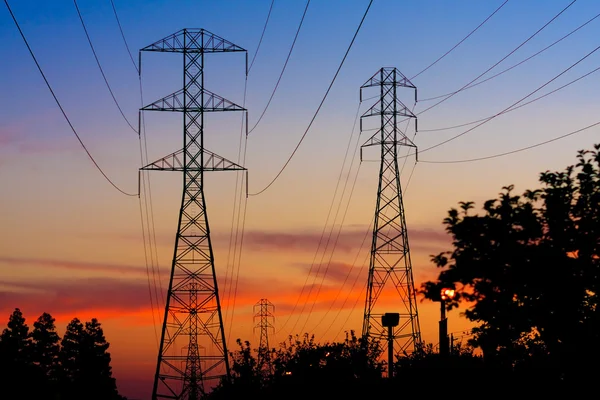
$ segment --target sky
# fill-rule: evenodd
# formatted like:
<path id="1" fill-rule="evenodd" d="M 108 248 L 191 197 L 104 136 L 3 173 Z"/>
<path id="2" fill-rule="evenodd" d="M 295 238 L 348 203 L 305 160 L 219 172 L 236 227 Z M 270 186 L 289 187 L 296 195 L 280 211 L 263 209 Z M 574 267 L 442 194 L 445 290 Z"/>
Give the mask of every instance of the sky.
<path id="1" fill-rule="evenodd" d="M 369 226 L 374 214 L 379 166 L 376 149 L 366 148 L 361 159 L 355 148 L 369 138 L 368 131 L 359 136 L 356 114 L 367 110 L 377 99 L 360 101 L 358 88 L 382 67 L 396 67 L 418 87 L 418 102 L 407 88 L 400 99 L 418 115 L 418 133 L 411 124 L 406 131 L 420 150 L 418 163 L 413 156 L 401 159 L 405 211 L 416 285 L 437 277 L 429 256 L 452 249 L 442 223 L 449 209 L 461 201 L 475 201 L 477 209 L 511 183 L 519 194 L 537 186 L 540 171 L 561 170 L 575 162 L 576 152 L 599 142 L 598 127 L 526 151 L 480 161 L 460 163 L 437 163 L 490 156 L 534 145 L 596 123 L 599 85 L 596 72 L 537 101 L 482 123 L 436 131 L 494 116 L 523 99 L 519 105 L 559 88 L 599 67 L 600 51 L 578 61 L 597 48 L 600 17 L 553 46 L 555 42 L 600 13 L 600 4 L 594 1 L 509 1 L 489 20 L 441 60 L 431 65 L 486 19 L 504 1 L 448 0 L 399 1 L 374 0 L 352 47 L 312 125 L 306 131 L 337 70 L 370 1 L 366 0 L 311 0 L 291 56 L 269 108 L 257 124 L 283 68 L 307 2 L 298 0 L 275 0 L 262 38 L 271 0 L 205 2 L 201 1 L 113 0 L 125 38 L 137 65 L 138 50 L 183 28 L 203 28 L 247 50 L 252 65 L 246 80 L 244 54 L 209 54 L 205 61 L 205 88 L 247 108 L 250 132 L 246 140 L 241 113 L 219 113 L 206 116 L 205 144 L 208 149 L 248 168 L 248 198 L 242 173 L 218 172 L 207 174 L 205 192 L 228 343 L 240 338 L 257 344 L 253 305 L 265 297 L 275 306 L 275 331 L 269 341 L 276 344 L 290 334 L 313 333 L 318 341 L 342 340 L 345 330 L 361 331 L 370 240 Z M 0 64 L 0 317 L 2 326 L 15 307 L 21 308 L 30 326 L 43 311 L 54 315 L 60 334 L 71 318 L 99 318 L 111 347 L 113 371 L 121 394 L 136 399 L 149 399 L 157 355 L 157 339 L 170 268 L 181 195 L 181 175 L 173 172 L 150 172 L 140 196 L 123 196 L 100 174 L 75 137 L 43 80 L 5 5 L 0 12 L 0 37 L 5 52 Z M 182 148 L 181 114 L 146 112 L 144 141 L 129 127 L 112 98 L 90 48 L 73 2 L 14 0 L 9 3 L 51 87 L 87 149 L 114 184 L 127 193 L 138 193 L 138 171 L 146 155 L 151 162 Z M 136 128 L 139 108 L 182 88 L 182 55 L 144 52 L 140 79 L 125 45 L 110 0 L 82 0 L 77 3 L 105 76 L 125 117 Z M 419 300 L 418 306 L 423 340 L 436 344 L 439 304 Z M 458 336 L 472 325 L 456 310 L 449 311 L 449 330 Z M 305 132 L 304 140 L 284 170 L 276 177 Z M 503 74 L 463 91 L 468 84 L 477 83 L 520 63 Z M 464 132 L 460 137 L 431 149 L 427 149 Z M 428 99 L 455 92 L 449 98 Z M 572 2 L 566 11 L 544 26 Z M 521 63 L 550 44 L 548 49 Z"/>

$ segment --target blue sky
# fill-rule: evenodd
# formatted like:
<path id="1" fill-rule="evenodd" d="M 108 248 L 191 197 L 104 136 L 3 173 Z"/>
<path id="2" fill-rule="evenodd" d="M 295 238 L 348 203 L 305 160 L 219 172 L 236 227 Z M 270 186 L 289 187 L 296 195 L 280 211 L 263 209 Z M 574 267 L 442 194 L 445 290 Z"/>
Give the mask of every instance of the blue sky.
<path id="1" fill-rule="evenodd" d="M 341 219 L 359 161 L 353 153 L 357 132 L 352 130 L 359 103 L 359 87 L 381 67 L 396 67 L 410 78 L 448 51 L 496 9 L 504 1 L 448 0 L 399 1 L 374 0 L 357 38 L 322 109 L 290 164 L 267 192 L 248 198 L 245 228 L 249 233 L 240 266 L 240 293 L 246 296 L 237 305 L 234 335 L 252 336 L 251 305 L 266 295 L 281 310 L 286 310 L 307 276 L 302 268 L 315 257 L 314 238 L 324 229 L 330 207 L 341 210 L 335 225 L 351 238 L 369 225 L 375 201 L 378 168 L 376 151 L 366 151 L 343 225 Z M 92 165 L 63 118 L 35 66 L 5 6 L 0 13 L 0 36 L 4 52 L 0 66 L 0 227 L 0 283 L 5 287 L 41 277 L 47 280 L 94 276 L 109 280 L 112 292 L 120 290 L 120 278 L 97 266 L 144 266 L 138 198 L 127 198 L 112 188 Z M 125 191 L 136 192 L 140 158 L 138 137 L 122 118 L 105 85 L 72 2 L 15 0 L 9 2 L 46 76 L 83 141 L 109 177 Z M 312 0 L 288 65 L 272 103 L 258 127 L 248 137 L 246 159 L 251 194 L 260 191 L 274 178 L 304 133 L 334 75 L 369 2 L 365 0 Z M 450 207 L 463 200 L 482 202 L 497 195 L 503 185 L 515 184 L 517 193 L 537 186 L 538 173 L 547 170 L 560 170 L 575 161 L 575 153 L 600 141 L 597 127 L 562 140 L 521 153 L 479 162 L 459 164 L 433 164 L 408 159 L 401 180 L 406 185 L 413 170 L 405 201 L 409 233 L 414 231 L 413 266 L 418 279 L 431 278 L 435 272 L 428 260 L 431 253 L 446 250 L 441 222 Z M 494 115 L 529 94 L 599 46 L 600 17 L 558 44 L 497 78 L 459 93 L 419 116 L 419 130 L 414 141 L 422 150 L 467 130 L 470 126 L 431 133 L 426 130 L 461 124 Z M 455 140 L 421 154 L 420 161 L 457 160 L 491 155 L 538 143 L 597 122 L 599 83 L 598 72 L 535 103 L 498 117 Z M 248 50 L 249 60 L 254 57 L 271 1 L 168 1 L 113 0 L 136 63 L 139 49 L 183 28 L 204 28 Z M 481 28 L 441 61 L 413 80 L 421 100 L 458 90 L 498 62 L 566 7 L 572 1 L 511 0 Z M 247 81 L 244 72 L 245 60 L 242 54 L 211 55 L 206 57 L 205 88 L 241 105 L 245 100 L 251 128 L 265 107 L 285 61 L 307 2 L 297 0 L 275 0 L 263 40 Z M 110 0 L 77 1 L 108 81 L 127 118 L 136 125 L 140 103 L 139 80 L 119 32 Z M 149 377 L 130 377 L 125 372 L 131 365 L 151 366 L 155 358 L 151 328 L 131 324 L 108 313 L 104 319 L 114 347 L 115 372 L 135 394 Z M 207 199 L 219 273 L 227 274 L 229 252 L 227 238 L 235 220 L 240 176 L 232 173 L 207 176 Z M 179 175 L 155 172 L 151 177 L 159 266 L 165 274 L 169 269 L 181 191 Z M 520 62 L 600 13 L 599 2 L 578 0 L 542 31 L 480 79 L 484 79 Z M 181 55 L 144 53 L 142 81 L 144 105 L 179 90 L 183 79 Z M 160 158 L 181 148 L 181 115 L 149 112 L 145 114 L 149 161 Z M 242 115 L 225 113 L 206 117 L 206 147 L 233 161 L 238 160 Z M 543 95 L 600 66 L 600 50 L 526 100 Z M 424 338 L 435 341 L 437 305 L 421 303 Z M 361 301 L 356 309 L 345 308 L 336 328 L 360 327 Z M 344 247 L 331 258 L 341 266 L 351 262 L 355 255 Z M 449 330 L 466 327 L 464 319 L 452 312 Z M 148 339 L 135 344 L 122 333 L 134 330 Z M 422 112 L 437 101 L 418 101 L 414 112 Z M 343 203 L 338 201 L 346 176 L 350 179 Z M 68 315 L 91 311 L 60 307 Z M 402 99 L 413 108 L 412 92 L 408 90 Z M 32 319 L 39 310 L 33 304 L 25 315 Z M 5 313 L 20 304 L 7 300 Z M 372 100 L 359 104 L 362 112 L 372 104 Z M 83 266 L 74 276 L 73 263 Z M 341 175 L 340 192 L 333 196 Z M 344 159 L 350 138 L 350 155 Z M 126 314 L 127 307 L 114 308 Z"/>

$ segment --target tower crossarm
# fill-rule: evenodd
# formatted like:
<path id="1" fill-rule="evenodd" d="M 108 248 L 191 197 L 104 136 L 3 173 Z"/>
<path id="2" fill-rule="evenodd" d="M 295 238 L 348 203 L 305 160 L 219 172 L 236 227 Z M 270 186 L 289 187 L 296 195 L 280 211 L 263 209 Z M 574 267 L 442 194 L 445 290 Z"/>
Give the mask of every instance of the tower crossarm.
<path id="1" fill-rule="evenodd" d="M 397 144 L 395 145 L 401 146 L 412 147 L 416 149 L 417 147 L 409 138 L 403 135 L 399 138 L 395 140 L 387 140 L 381 141 L 381 129 L 378 129 L 372 137 L 367 140 L 361 147 L 366 147 L 385 144 L 386 145 L 392 145 Z"/>
<path id="2" fill-rule="evenodd" d="M 385 103 L 380 100 L 363 113 L 361 117 L 361 124 L 362 122 L 362 118 L 385 115 L 394 115 L 404 117 L 412 118 L 416 118 L 416 115 L 405 105 L 401 101 L 396 98 L 395 101 L 396 103 L 395 107 L 389 103 Z"/>
<path id="3" fill-rule="evenodd" d="M 198 170 L 209 171 L 230 171 L 245 170 L 247 169 L 230 161 L 210 151 L 203 149 L 204 156 L 202 166 L 197 162 L 194 167 L 186 166 L 185 170 L 190 171 Z M 184 149 L 182 149 L 145 166 L 140 169 L 143 170 L 174 171 L 184 171 Z"/>
<path id="4" fill-rule="evenodd" d="M 184 112 L 212 112 L 235 111 L 246 111 L 246 109 L 220 96 L 205 89 L 192 86 L 188 89 L 182 89 L 150 104 L 145 106 L 140 110 L 147 111 L 161 111 Z M 187 104 L 184 103 L 184 97 L 187 102 Z"/>
<path id="5" fill-rule="evenodd" d="M 361 86 L 361 89 L 376 86 L 389 85 L 412 88 L 416 90 L 416 86 L 405 76 L 398 70 L 394 67 L 383 67 L 378 71 Z"/>
<path id="6" fill-rule="evenodd" d="M 141 49 L 143 51 L 190 53 L 238 52 L 246 50 L 226 40 L 219 36 L 204 29 L 193 29 L 187 28 L 179 31 Z"/>

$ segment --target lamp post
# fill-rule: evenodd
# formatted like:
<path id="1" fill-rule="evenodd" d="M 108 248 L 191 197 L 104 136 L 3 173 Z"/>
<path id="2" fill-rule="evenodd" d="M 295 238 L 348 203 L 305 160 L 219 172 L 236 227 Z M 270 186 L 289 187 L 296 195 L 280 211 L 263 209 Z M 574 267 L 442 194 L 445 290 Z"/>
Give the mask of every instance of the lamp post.
<path id="1" fill-rule="evenodd" d="M 439 349 L 440 355 L 445 356 L 449 355 L 449 346 L 447 330 L 447 321 L 445 304 L 446 300 L 451 300 L 455 295 L 454 289 L 441 289 L 441 316 L 439 324 Z"/>
<path id="2" fill-rule="evenodd" d="M 382 317 L 382 326 L 388 327 L 388 378 L 393 378 L 393 349 L 394 337 L 393 328 L 399 324 L 399 320 L 400 318 L 399 313 L 385 313 Z"/>

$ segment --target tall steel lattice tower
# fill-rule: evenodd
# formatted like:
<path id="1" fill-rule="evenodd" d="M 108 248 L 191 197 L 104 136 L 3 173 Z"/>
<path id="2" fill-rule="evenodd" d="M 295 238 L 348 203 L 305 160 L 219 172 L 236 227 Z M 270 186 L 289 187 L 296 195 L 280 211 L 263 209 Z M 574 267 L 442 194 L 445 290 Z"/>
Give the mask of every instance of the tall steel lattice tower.
<path id="1" fill-rule="evenodd" d="M 400 323 L 393 329 L 394 349 L 397 353 L 412 352 L 421 342 L 421 338 L 416 299 L 398 164 L 398 146 L 416 147 L 399 127 L 400 122 L 414 118 L 416 131 L 416 117 L 398 98 L 396 89 L 405 87 L 414 89 L 416 102 L 416 87 L 401 73 L 395 68 L 382 68 L 359 89 L 362 102 L 364 89 L 375 87 L 379 88 L 379 100 L 361 116 L 361 133 L 363 130 L 363 119 L 379 117 L 379 124 L 375 133 L 362 147 L 380 145 L 380 168 L 368 280 L 363 323 L 363 337 L 381 340 L 382 345 L 387 335 L 387 328 L 382 325 L 381 317 L 386 312 L 400 313 Z M 389 292 L 395 308 L 384 310 L 376 304 L 384 292 L 385 287 L 386 298 Z"/>
<path id="2" fill-rule="evenodd" d="M 258 352 L 258 359 L 257 361 L 259 370 L 265 372 L 271 372 L 272 367 L 271 362 L 269 342 L 269 331 L 274 332 L 274 305 L 267 299 L 262 299 L 254 305 L 254 323 L 258 319 L 259 322 L 255 325 L 254 330 L 260 330 L 260 336 Z"/>
<path id="3" fill-rule="evenodd" d="M 204 88 L 204 54 L 209 53 L 240 52 L 247 51 L 204 29 L 183 29 L 140 50 L 140 66 L 142 51 L 183 53 L 183 89 L 142 108 L 141 110 L 181 112 L 183 116 L 183 149 L 141 168 L 145 170 L 178 171 L 183 172 L 183 193 L 174 253 L 163 322 L 152 399 L 200 399 L 221 378 L 229 378 L 229 367 L 222 315 L 204 193 L 204 171 L 221 171 L 244 170 L 244 168 L 209 151 L 204 148 L 204 116 L 205 112 L 245 111 L 245 109 L 209 91 Z M 204 350 L 206 354 L 201 354 L 200 349 Z"/>

